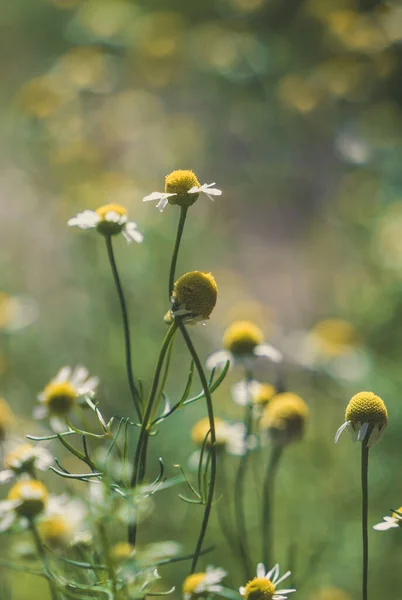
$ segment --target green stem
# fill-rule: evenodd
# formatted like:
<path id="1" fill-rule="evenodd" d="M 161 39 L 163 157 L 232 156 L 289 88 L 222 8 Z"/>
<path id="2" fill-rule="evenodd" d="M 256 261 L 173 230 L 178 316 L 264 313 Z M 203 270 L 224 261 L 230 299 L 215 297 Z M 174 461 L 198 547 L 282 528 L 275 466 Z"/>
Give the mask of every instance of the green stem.
<path id="1" fill-rule="evenodd" d="M 59 597 L 57 592 L 57 588 L 54 581 L 48 562 L 46 554 L 39 533 L 33 520 L 30 520 L 30 528 L 34 541 L 37 552 L 42 562 L 43 566 L 47 579 L 51 596 L 51 600 L 58 600 Z"/>
<path id="2" fill-rule="evenodd" d="M 207 501 L 205 507 L 204 514 L 199 536 L 197 542 L 191 567 L 191 573 L 195 572 L 199 556 L 201 552 L 202 546 L 207 529 L 212 506 L 216 477 L 216 439 L 215 424 L 212 400 L 207 380 L 200 360 L 186 328 L 180 317 L 175 317 L 181 333 L 194 362 L 204 392 L 207 408 L 210 430 L 211 452 L 210 475 Z"/>
<path id="3" fill-rule="evenodd" d="M 220 460 L 220 476 L 218 481 L 222 498 L 217 503 L 217 508 L 218 518 L 222 533 L 227 542 L 228 545 L 232 552 L 236 552 L 237 541 L 233 532 L 231 511 L 230 496 L 228 492 L 226 476 L 226 466 L 224 463 L 224 455 L 222 452 L 219 456 Z"/>
<path id="4" fill-rule="evenodd" d="M 136 410 L 139 419 L 141 420 L 142 410 L 141 401 L 141 397 L 134 380 L 132 365 L 131 346 L 129 322 L 127 307 L 125 298 L 118 271 L 115 259 L 112 241 L 112 236 L 108 235 L 105 238 L 108 257 L 120 304 L 123 322 L 123 327 L 125 347 L 126 369 L 129 386 L 131 394 Z"/>
<path id="5" fill-rule="evenodd" d="M 277 470 L 283 450 L 283 445 L 279 444 L 274 444 L 272 448 L 271 454 L 263 484 L 262 528 L 262 554 L 264 563 L 268 569 L 271 564 L 273 553 L 273 510 L 274 488 Z"/>
<path id="6" fill-rule="evenodd" d="M 149 427 L 155 401 L 157 394 L 163 363 L 167 352 L 177 329 L 177 323 L 174 321 L 169 328 L 162 343 L 154 373 L 152 385 L 141 426 L 134 459 L 133 470 L 131 481 L 131 488 L 134 488 L 137 484 L 142 482 L 145 476 L 147 450 L 149 434 Z M 136 537 L 136 524 L 129 526 L 129 543 L 135 545 Z"/>
<path id="7" fill-rule="evenodd" d="M 98 525 L 98 529 L 104 557 L 106 568 L 107 568 L 108 578 L 112 585 L 113 598 L 116 598 L 117 592 L 117 582 L 115 570 L 114 566 L 109 550 L 109 543 L 107 535 L 106 527 L 103 523 L 99 522 Z"/>
<path id="8" fill-rule="evenodd" d="M 362 600 L 367 600 L 368 594 L 368 464 L 369 448 L 367 445 L 368 438 L 367 435 L 362 444 L 361 467 L 362 499 L 362 532 L 363 554 L 362 592 Z"/>
<path id="9" fill-rule="evenodd" d="M 169 294 L 168 298 L 170 303 L 173 290 L 175 277 L 175 273 L 178 255 L 182 236 L 186 219 L 188 207 L 181 206 L 180 218 L 177 231 L 175 243 L 170 266 L 169 279 Z"/>

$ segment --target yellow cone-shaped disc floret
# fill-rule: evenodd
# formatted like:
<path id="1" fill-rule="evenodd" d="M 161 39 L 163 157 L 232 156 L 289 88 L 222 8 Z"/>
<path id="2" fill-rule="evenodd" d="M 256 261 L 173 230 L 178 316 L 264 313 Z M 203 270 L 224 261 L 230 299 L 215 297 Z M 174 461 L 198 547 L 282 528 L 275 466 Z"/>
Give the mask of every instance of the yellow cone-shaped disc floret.
<path id="1" fill-rule="evenodd" d="M 275 387 L 271 384 L 261 384 L 258 389 L 258 390 L 253 396 L 252 401 L 254 405 L 263 406 L 267 404 L 272 400 L 276 393 Z"/>
<path id="2" fill-rule="evenodd" d="M 47 406 L 51 414 L 62 417 L 62 416 L 66 416 L 74 405 L 76 401 L 77 392 L 73 385 L 67 381 L 64 382 L 48 384 L 44 390 L 44 402 Z"/>
<path id="3" fill-rule="evenodd" d="M 26 443 L 28 444 L 22 444 L 17 447 L 6 455 L 4 459 L 5 468 L 18 470 L 22 469 L 24 470 L 32 466 L 35 461 L 35 456 L 32 451 L 33 449 L 33 445 Z"/>
<path id="4" fill-rule="evenodd" d="M 25 481 L 20 481 L 13 485 L 10 490 L 7 497 L 9 501 L 16 501 L 19 503 L 15 509 L 19 515 L 28 518 L 34 518 L 43 511 L 46 505 L 48 497 L 48 493 L 46 488 L 40 481 L 34 480 L 27 480 Z"/>
<path id="5" fill-rule="evenodd" d="M 209 418 L 205 417 L 198 421 L 193 427 L 191 431 L 191 437 L 194 443 L 201 447 L 204 443 L 205 438 L 210 428 Z M 216 442 L 217 446 L 224 446 L 227 441 L 226 428 L 225 423 L 222 419 L 216 418 L 214 420 L 215 428 Z M 209 446 L 211 442 L 210 441 L 210 435 L 205 443 Z"/>
<path id="6" fill-rule="evenodd" d="M 6 436 L 8 431 L 14 420 L 14 416 L 8 403 L 2 398 L 0 398 L 0 442 L 3 441 Z"/>
<path id="7" fill-rule="evenodd" d="M 38 527 L 42 538 L 49 545 L 53 547 L 59 547 L 67 545 L 69 543 L 71 535 L 71 527 L 66 518 L 61 515 L 55 515 L 45 519 L 40 522 Z"/>
<path id="8" fill-rule="evenodd" d="M 195 203 L 199 196 L 199 193 L 194 193 L 188 194 L 189 190 L 195 187 L 200 187 L 200 184 L 195 174 L 190 170 L 176 170 L 165 177 L 165 193 L 177 194 L 168 198 L 169 204 L 178 205 L 184 207 L 188 207 Z"/>
<path id="9" fill-rule="evenodd" d="M 307 405 L 303 399 L 294 393 L 288 392 L 277 394 L 266 407 L 260 422 L 261 429 L 267 429 L 277 441 L 289 442 L 300 438 L 303 434 L 306 421 L 309 415 L 309 410 Z"/>
<path id="10" fill-rule="evenodd" d="M 321 350 L 326 354 L 333 356 L 341 355 L 353 347 L 358 346 L 358 335 L 353 325 L 346 320 L 334 318 L 335 319 L 328 319 L 318 322 L 311 331 L 316 338 Z"/>
<path id="11" fill-rule="evenodd" d="M 102 234 L 106 236 L 111 235 L 115 235 L 121 232 L 127 220 L 127 211 L 122 205 L 115 203 L 111 203 L 100 207 L 96 211 L 97 214 L 101 219 L 97 225 L 97 230 Z M 117 215 L 116 220 L 109 220 L 107 217 L 109 213 L 114 213 Z"/>
<path id="12" fill-rule="evenodd" d="M 193 594 L 196 598 L 196 591 L 198 587 L 203 581 L 206 575 L 204 571 L 199 573 L 195 573 L 188 576 L 184 580 L 182 588 L 183 594 Z"/>
<path id="13" fill-rule="evenodd" d="M 276 589 L 275 585 L 269 580 L 265 578 L 259 578 L 257 577 L 247 583 L 249 584 L 245 585 L 244 595 L 245 600 L 272 600 L 275 593 Z"/>
<path id="14" fill-rule="evenodd" d="M 352 397 L 346 409 L 345 416 L 345 420 L 350 421 L 352 425 L 362 424 L 365 423 L 382 428 L 386 426 L 388 421 L 388 413 L 385 405 L 382 399 L 373 393 L 364 391 Z"/>
<path id="15" fill-rule="evenodd" d="M 192 271 L 182 276 L 175 282 L 172 297 L 175 306 L 179 309 L 183 309 L 189 313 L 188 317 L 193 321 L 208 320 L 216 303 L 218 290 L 216 282 L 211 273 L 206 273 L 198 271 Z"/>
<path id="16" fill-rule="evenodd" d="M 223 338 L 223 347 L 235 355 L 245 355 L 252 354 L 254 349 L 263 342 L 264 338 L 263 333 L 259 327 L 253 323 L 248 321 L 235 321 L 225 331 Z"/>

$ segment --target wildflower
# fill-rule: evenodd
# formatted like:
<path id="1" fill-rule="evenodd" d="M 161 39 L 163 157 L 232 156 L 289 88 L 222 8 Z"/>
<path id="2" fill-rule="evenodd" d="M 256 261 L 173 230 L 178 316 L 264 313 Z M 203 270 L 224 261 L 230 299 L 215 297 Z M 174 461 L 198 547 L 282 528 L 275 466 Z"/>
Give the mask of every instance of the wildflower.
<path id="1" fill-rule="evenodd" d="M 2 398 L 0 398 L 0 443 L 5 439 L 10 428 L 14 420 L 14 416 L 10 407 L 8 403 Z"/>
<path id="2" fill-rule="evenodd" d="M 0 292 L 0 330 L 11 331 L 16 331 L 24 328 L 30 325 L 36 320 L 38 313 L 37 305 L 31 298 L 24 296 L 12 296 L 4 292 Z"/>
<path id="3" fill-rule="evenodd" d="M 34 417 L 39 419 L 49 416 L 51 425 L 54 430 L 59 431 L 63 430 L 64 426 L 62 418 L 67 416 L 76 403 L 78 397 L 93 392 L 97 386 L 99 381 L 98 377 L 88 377 L 88 372 L 86 368 L 82 367 L 71 368 L 66 366 L 62 368 L 37 397 L 41 405 L 34 410 Z"/>
<path id="4" fill-rule="evenodd" d="M 172 303 L 171 316 L 183 316 L 188 324 L 208 320 L 215 306 L 217 299 L 218 288 L 215 280 L 211 273 L 206 273 L 198 271 L 193 271 L 183 275 L 175 282 L 172 297 Z"/>
<path id="5" fill-rule="evenodd" d="M 271 384 L 265 383 L 261 383 L 255 380 L 250 381 L 241 381 L 235 384 L 232 389 L 232 395 L 235 403 L 241 406 L 251 405 L 256 408 L 264 408 L 272 399 L 276 393 L 275 387 Z"/>
<path id="6" fill-rule="evenodd" d="M 154 192 L 143 198 L 143 202 L 158 200 L 157 208 L 162 212 L 168 203 L 187 208 L 194 204 L 198 198 L 201 192 L 206 194 L 212 201 L 214 196 L 220 196 L 222 191 L 213 187 L 215 183 L 200 185 L 198 180 L 194 173 L 190 170 L 176 170 L 165 177 L 165 193 Z"/>
<path id="7" fill-rule="evenodd" d="M 105 236 L 118 235 L 121 231 L 127 242 L 135 241 L 140 244 L 143 240 L 143 235 L 137 229 L 137 223 L 128 220 L 126 208 L 118 204 L 112 203 L 99 207 L 96 211 L 90 210 L 86 210 L 69 219 L 68 226 L 76 226 L 82 229 L 89 229 L 96 228 L 98 232 Z"/>
<path id="8" fill-rule="evenodd" d="M 303 436 L 306 421 L 309 415 L 309 410 L 304 400 L 296 394 L 289 392 L 277 394 L 265 408 L 260 423 L 260 428 L 267 431 L 275 442 L 285 444 L 299 439 Z"/>
<path id="9" fill-rule="evenodd" d="M 279 565 L 277 564 L 267 573 L 265 575 L 265 566 L 261 562 L 257 566 L 256 577 L 247 583 L 247 585 L 239 588 L 240 595 L 247 600 L 287 600 L 287 594 L 297 591 L 294 589 L 287 589 L 277 590 L 277 586 L 289 576 L 292 573 L 288 570 L 283 576 L 279 578 Z"/>
<path id="10" fill-rule="evenodd" d="M 391 517 L 387 516 L 383 517 L 383 522 L 377 524 L 373 526 L 373 529 L 378 530 L 387 530 L 393 528 L 399 528 L 402 524 L 402 507 L 400 507 L 397 512 L 393 512 Z"/>
<path id="11" fill-rule="evenodd" d="M 345 416 L 345 422 L 338 430 L 335 437 L 335 444 L 346 427 L 351 434 L 353 441 L 359 441 L 363 443 L 368 433 L 367 447 L 371 447 L 380 440 L 384 432 L 388 422 L 388 413 L 385 405 L 382 399 L 373 393 L 363 391 L 352 397 L 346 409 Z"/>
<path id="12" fill-rule="evenodd" d="M 7 449 L 4 461 L 6 469 L 0 472 L 0 483 L 7 483 L 23 473 L 27 473 L 33 476 L 36 469 L 46 471 L 53 462 L 53 458 L 49 451 L 42 446 L 34 446 L 28 443 L 14 443 Z"/>
<path id="13" fill-rule="evenodd" d="M 46 488 L 40 481 L 34 480 L 21 480 L 13 485 L 8 493 L 7 500 L 0 502 L 0 531 L 5 531 L 14 523 L 16 519 L 21 519 L 21 524 L 26 525 L 27 521 L 32 520 L 45 510 L 48 499 L 48 493 Z"/>
<path id="14" fill-rule="evenodd" d="M 84 520 L 86 516 L 86 509 L 83 503 L 78 499 L 64 495 L 60 496 L 50 497 L 45 511 L 38 522 L 38 528 L 42 538 L 46 544 L 53 548 L 64 548 L 71 544 L 75 544 L 76 539 L 79 539 L 84 533 Z M 90 535 L 88 531 L 85 535 Z"/>
<path id="15" fill-rule="evenodd" d="M 345 354 L 356 348 L 359 343 L 357 332 L 351 323 L 343 319 L 337 318 L 321 320 L 314 326 L 310 333 L 312 341 L 319 352 L 328 356 L 340 356 Z"/>
<path id="16" fill-rule="evenodd" d="M 214 418 L 215 427 L 216 445 L 217 449 L 225 450 L 228 453 L 234 455 L 243 455 L 246 449 L 245 436 L 245 427 L 243 423 L 230 423 L 219 418 Z M 202 447 L 210 429 L 209 417 L 205 417 L 196 423 L 191 430 L 191 437 L 193 441 L 197 446 Z M 210 435 L 205 442 L 207 447 L 211 446 Z"/>
<path id="17" fill-rule="evenodd" d="M 126 561 L 133 557 L 135 553 L 135 549 L 132 545 L 127 542 L 120 542 L 113 545 L 111 549 L 111 557 L 113 561 L 117 563 L 121 563 Z"/>
<path id="18" fill-rule="evenodd" d="M 194 573 L 186 577 L 183 583 L 182 589 L 183 595 L 183 600 L 194 600 L 201 597 L 203 594 L 208 595 L 214 592 L 219 593 L 223 589 L 221 585 L 219 585 L 222 580 L 227 574 L 222 568 L 215 568 L 212 566 L 208 566 L 205 572 Z"/>
<path id="19" fill-rule="evenodd" d="M 213 353 L 208 359 L 206 364 L 207 368 L 211 369 L 223 364 L 229 360 L 234 364 L 238 363 L 248 365 L 254 361 L 257 357 L 265 357 L 276 363 L 281 362 L 283 357 L 279 351 L 271 345 L 263 343 L 264 337 L 260 328 L 252 322 L 246 321 L 235 321 L 225 330 L 223 338 L 223 344 L 224 350 Z"/>

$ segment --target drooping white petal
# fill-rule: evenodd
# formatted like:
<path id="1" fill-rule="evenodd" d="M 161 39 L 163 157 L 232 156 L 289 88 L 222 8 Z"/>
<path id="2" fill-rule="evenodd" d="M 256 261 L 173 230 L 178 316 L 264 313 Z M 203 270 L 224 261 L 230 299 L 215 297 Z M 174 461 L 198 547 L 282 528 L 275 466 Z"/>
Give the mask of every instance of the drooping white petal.
<path id="1" fill-rule="evenodd" d="M 216 188 L 211 187 L 215 185 L 215 183 L 214 183 L 210 183 L 212 184 L 204 184 L 200 186 L 194 186 L 187 192 L 190 194 L 200 193 L 204 193 L 208 196 L 211 201 L 215 201 L 214 200 L 213 196 L 218 196 L 222 195 L 222 191 Z"/>
<path id="2" fill-rule="evenodd" d="M 260 344 L 254 349 L 254 353 L 256 356 L 263 357 L 267 358 L 273 362 L 277 363 L 281 363 L 283 360 L 283 355 L 280 351 L 270 344 Z"/>
<path id="3" fill-rule="evenodd" d="M 104 219 L 105 221 L 122 225 L 127 222 L 127 215 L 123 214 L 123 215 L 119 213 L 112 210 L 113 211 L 109 211 L 105 214 Z"/>
<path id="4" fill-rule="evenodd" d="M 211 370 L 219 366 L 223 366 L 229 359 L 232 365 L 234 361 L 232 353 L 222 350 L 224 351 L 218 351 L 214 353 L 207 358 L 206 365 L 207 369 Z"/>
<path id="5" fill-rule="evenodd" d="M 168 200 L 166 196 L 162 198 L 161 198 L 158 203 L 157 206 L 157 210 L 158 208 L 161 213 L 167 205 L 168 204 Z M 174 194 L 168 194 L 171 195 L 176 195 Z"/>
<path id="6" fill-rule="evenodd" d="M 129 243 L 133 241 L 140 243 L 143 241 L 143 236 L 137 229 L 137 224 L 134 222 L 128 222 L 124 228 L 122 232 L 124 237 Z"/>
<path id="7" fill-rule="evenodd" d="M 78 214 L 74 217 L 70 218 L 68 222 L 68 226 L 76 226 L 82 229 L 86 229 L 95 228 L 99 222 L 100 218 L 94 210 L 86 210 Z"/>
<path id="8" fill-rule="evenodd" d="M 165 193 L 157 192 L 153 192 L 147 196 L 143 198 L 143 202 L 153 201 L 156 200 L 160 200 L 168 198 L 168 197 L 176 195 L 175 193 Z"/>
<path id="9" fill-rule="evenodd" d="M 365 438 L 369 427 L 369 423 L 363 423 L 359 430 L 357 438 L 357 441 L 362 442 L 363 442 Z"/>
<path id="10" fill-rule="evenodd" d="M 346 422 L 341 425 L 337 431 L 335 437 L 334 442 L 337 443 L 341 434 L 342 434 L 344 430 L 348 427 L 349 423 L 347 420 Z"/>
<path id="11" fill-rule="evenodd" d="M 394 517 L 384 517 L 384 521 L 373 526 L 373 529 L 382 531 L 394 528 L 398 528 L 399 526 L 398 521 L 399 520 Z"/>

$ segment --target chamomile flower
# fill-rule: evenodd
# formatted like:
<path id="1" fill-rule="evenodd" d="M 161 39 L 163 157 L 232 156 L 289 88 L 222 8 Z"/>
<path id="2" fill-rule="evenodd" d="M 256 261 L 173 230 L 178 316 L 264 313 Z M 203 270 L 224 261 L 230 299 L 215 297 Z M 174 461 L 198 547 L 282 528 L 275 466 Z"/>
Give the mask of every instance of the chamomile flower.
<path id="1" fill-rule="evenodd" d="M 134 241 L 140 244 L 143 240 L 143 235 L 137 229 L 137 224 L 132 221 L 128 221 L 127 212 L 123 206 L 115 203 L 111 203 L 100 207 L 94 211 L 88 209 L 78 214 L 74 217 L 69 219 L 68 226 L 76 226 L 82 229 L 95 229 L 104 236 L 118 235 L 121 232 L 128 243 Z"/>
<path id="2" fill-rule="evenodd" d="M 55 549 L 64 548 L 71 544 L 83 534 L 90 535 L 90 532 L 85 531 L 85 523 L 87 514 L 87 510 L 83 502 L 77 498 L 72 498 L 66 495 L 50 497 L 45 511 L 38 521 L 38 528 L 42 538 L 46 544 Z"/>
<path id="3" fill-rule="evenodd" d="M 219 593 L 224 588 L 219 584 L 227 574 L 222 568 L 215 568 L 212 566 L 208 566 L 205 572 L 194 573 L 186 577 L 182 585 L 183 600 L 193 600 L 207 596 L 212 593 Z"/>
<path id="4" fill-rule="evenodd" d="M 213 201 L 213 196 L 220 196 L 222 191 L 213 187 L 215 183 L 200 185 L 196 175 L 190 170 L 176 170 L 165 177 L 165 192 L 154 192 L 143 198 L 143 202 L 158 200 L 157 208 L 162 212 L 168 203 L 187 208 L 196 202 L 200 193 L 205 193 L 209 199 Z"/>
<path id="5" fill-rule="evenodd" d="M 229 454 L 241 456 L 246 453 L 247 445 L 245 438 L 246 431 L 244 423 L 230 423 L 219 418 L 214 418 L 215 427 L 216 445 L 217 451 L 223 450 Z M 210 428 L 209 418 L 205 417 L 198 421 L 193 427 L 191 431 L 191 437 L 193 441 L 197 446 L 202 447 L 205 441 L 207 448 L 211 446 L 210 435 L 206 438 Z"/>
<path id="6" fill-rule="evenodd" d="M 399 507 L 397 512 L 393 512 L 391 517 L 387 516 L 383 517 L 383 522 L 377 524 L 373 526 L 373 529 L 382 531 L 394 528 L 402 527 L 402 516 L 398 513 L 402 513 L 402 507 Z"/>
<path id="7" fill-rule="evenodd" d="M 10 489 L 6 500 L 0 502 L 0 532 L 9 529 L 18 520 L 22 526 L 26 526 L 28 522 L 35 518 L 44 511 L 48 500 L 48 492 L 46 488 L 40 481 L 29 479 L 22 480 L 14 484 Z"/>
<path id="8" fill-rule="evenodd" d="M 232 388 L 232 397 L 235 403 L 241 406 L 246 406 L 250 405 L 259 410 L 264 408 L 272 399 L 276 393 L 276 389 L 272 384 L 266 383 L 261 383 L 256 380 L 248 381 L 249 382 L 243 380 L 235 384 Z"/>
<path id="9" fill-rule="evenodd" d="M 287 595 L 297 590 L 293 589 L 284 589 L 278 590 L 277 586 L 288 577 L 289 577 L 292 572 L 288 571 L 281 577 L 279 577 L 279 566 L 277 563 L 269 572 L 265 573 L 265 566 L 260 562 L 257 566 L 256 577 L 248 582 L 246 586 L 241 586 L 239 589 L 241 596 L 247 600 L 287 600 Z"/>
<path id="10" fill-rule="evenodd" d="M 75 405 L 78 397 L 94 392 L 99 382 L 98 377 L 88 377 L 88 372 L 86 368 L 80 366 L 73 369 L 67 366 L 59 370 L 55 378 L 51 380 L 41 393 L 37 397 L 40 404 L 34 411 L 34 417 L 38 419 L 49 417 L 52 428 L 56 431 L 62 431 L 65 427 L 63 419 L 66 417 Z"/>
<path id="11" fill-rule="evenodd" d="M 264 335 L 260 328 L 252 322 L 246 321 L 235 321 L 225 330 L 223 338 L 223 346 L 224 350 L 213 353 L 207 360 L 206 365 L 208 370 L 224 364 L 229 360 L 232 365 L 239 364 L 250 365 L 259 357 L 264 357 L 275 363 L 280 363 L 283 358 L 282 354 L 275 348 L 272 345 L 264 343 Z"/>
<path id="12" fill-rule="evenodd" d="M 24 473 L 33 476 L 36 469 L 46 471 L 53 462 L 53 457 L 47 449 L 40 445 L 34 446 L 28 443 L 14 441 L 5 448 L 4 466 L 7 468 L 0 472 L 0 483 L 6 483 L 11 481 Z"/>
<path id="13" fill-rule="evenodd" d="M 335 437 L 335 444 L 344 430 L 348 429 L 354 441 L 364 442 L 368 434 L 367 446 L 371 447 L 380 440 L 384 432 L 388 422 L 388 413 L 383 400 L 372 392 L 363 391 L 352 397 L 346 409 L 345 416 L 345 422 L 338 430 Z"/>
<path id="14" fill-rule="evenodd" d="M 192 271 L 181 276 L 174 284 L 172 296 L 172 307 L 170 313 L 171 317 L 179 316 L 183 317 L 186 323 L 193 324 L 202 321 L 208 320 L 215 306 L 217 300 L 218 288 L 215 280 L 211 273 L 206 273 L 198 271 Z"/>
<path id="15" fill-rule="evenodd" d="M 307 405 L 301 397 L 291 392 L 286 392 L 275 395 L 265 408 L 260 421 L 260 427 L 262 431 L 268 432 L 269 436 L 275 443 L 286 444 L 299 440 L 303 435 L 305 427 L 309 414 L 309 410 Z"/>

